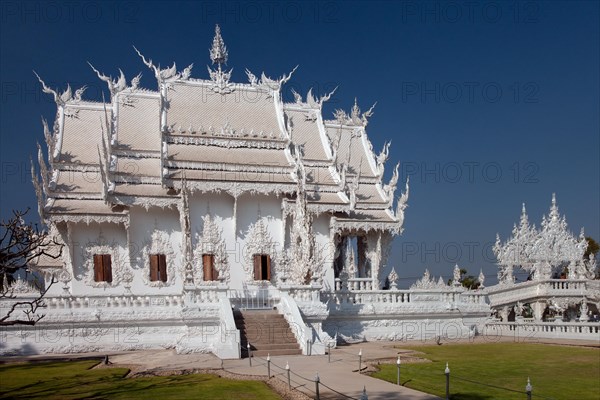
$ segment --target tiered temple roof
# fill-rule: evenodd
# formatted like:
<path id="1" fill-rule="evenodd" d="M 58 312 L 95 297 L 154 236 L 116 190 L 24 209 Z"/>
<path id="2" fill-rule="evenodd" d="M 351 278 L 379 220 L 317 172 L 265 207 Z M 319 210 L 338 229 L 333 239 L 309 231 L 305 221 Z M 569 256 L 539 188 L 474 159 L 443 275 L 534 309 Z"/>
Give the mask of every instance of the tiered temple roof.
<path id="1" fill-rule="evenodd" d="M 402 196 L 395 211 L 393 205 L 398 176 L 397 167 L 391 182 L 384 184 L 382 179 L 389 148 L 387 143 L 380 155 L 375 155 L 365 129 L 373 109 L 362 114 L 356 103 L 350 114 L 337 110 L 333 120 L 323 120 L 322 107 L 332 94 L 316 99 L 310 90 L 304 99 L 294 91 L 295 103 L 285 103 L 282 99 L 282 88 L 292 74 L 276 79 L 269 78 L 263 73 L 259 78 L 247 70 L 248 83 L 230 83 L 231 72 L 223 69 L 228 56 L 218 26 L 210 55 L 215 67 L 209 69 L 210 79 L 191 78 L 192 65 L 179 72 L 175 65 L 162 70 L 138 51 L 144 63 L 153 71 L 157 81 L 157 90 L 139 88 L 140 74 L 127 83 L 123 72 L 117 80 L 104 75 L 92 67 L 100 79 L 107 83 L 112 98 L 102 104 L 82 99 L 84 87 L 72 95 L 70 87 L 61 95 L 41 82 L 45 92 L 53 95 L 57 104 L 57 118 L 52 131 L 47 128 L 45 133 L 49 156 L 47 167 L 40 150 L 39 160 L 42 179 L 34 178 L 42 215 L 50 221 L 125 221 L 131 205 L 171 207 L 181 203 L 181 189 L 184 181 L 191 192 L 224 192 L 236 197 L 244 193 L 276 194 L 294 202 L 297 186 L 296 165 L 300 159 L 305 168 L 308 208 L 316 213 L 331 212 L 339 229 L 380 229 L 398 233 L 401 229 L 408 193 Z"/>

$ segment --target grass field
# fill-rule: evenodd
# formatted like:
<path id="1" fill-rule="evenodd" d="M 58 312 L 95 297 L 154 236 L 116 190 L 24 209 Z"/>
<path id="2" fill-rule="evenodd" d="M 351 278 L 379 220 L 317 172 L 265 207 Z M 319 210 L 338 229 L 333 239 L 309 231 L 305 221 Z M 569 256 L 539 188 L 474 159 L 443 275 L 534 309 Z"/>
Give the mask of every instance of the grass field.
<path id="1" fill-rule="evenodd" d="M 213 375 L 201 374 L 136 378 L 123 378 L 129 370 L 122 368 L 91 369 L 98 361 L 79 361 L 77 362 L 56 362 L 9 364 L 0 366 L 0 398 L 5 399 L 31 398 L 60 399 L 100 398 L 107 399 L 188 399 L 192 398 L 205 399 L 267 400 L 282 399 L 263 382 L 232 380 Z"/>
<path id="2" fill-rule="evenodd" d="M 533 398 L 592 400 L 600 400 L 600 349 L 536 344 L 504 343 L 492 344 L 454 344 L 410 347 L 410 350 L 422 352 L 420 356 L 433 362 L 401 364 L 401 381 L 405 386 L 440 396 L 445 396 L 445 363 L 449 362 L 451 400 L 526 399 L 525 388 L 528 376 L 531 379 Z M 381 367 L 373 376 L 395 383 L 397 379 L 397 364 L 387 365 Z"/>

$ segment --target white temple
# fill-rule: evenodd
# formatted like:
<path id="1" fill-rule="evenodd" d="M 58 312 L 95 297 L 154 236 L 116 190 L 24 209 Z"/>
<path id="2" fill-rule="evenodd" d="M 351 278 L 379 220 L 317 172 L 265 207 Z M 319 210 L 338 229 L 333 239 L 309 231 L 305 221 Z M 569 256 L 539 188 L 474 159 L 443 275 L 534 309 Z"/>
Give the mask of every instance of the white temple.
<path id="1" fill-rule="evenodd" d="M 249 317 L 248 309 L 271 309 L 289 324 L 289 341 L 304 354 L 322 354 L 332 341 L 387 339 L 399 340 L 473 336 L 484 324 L 490 313 L 486 290 L 468 291 L 460 285 L 458 265 L 451 286 L 426 275 L 408 290 L 397 289 L 398 271 L 385 275 L 392 239 L 401 233 L 409 188 L 397 198 L 398 164 L 389 182 L 383 182 L 389 143 L 376 155 L 365 130 L 373 108 L 362 113 L 356 102 L 350 113 L 337 109 L 332 120 L 323 119 L 322 107 L 332 94 L 316 99 L 310 89 L 305 98 L 294 92 L 294 103 L 284 103 L 281 92 L 292 73 L 276 80 L 246 71 L 249 83 L 234 83 L 225 65 L 229 56 L 217 25 L 206 79 L 192 77 L 192 67 L 162 69 L 135 49 L 157 80 L 157 90 L 141 88 L 139 74 L 128 83 L 122 71 L 116 80 L 91 67 L 110 90 L 110 101 L 99 103 L 83 99 L 84 87 L 72 93 L 70 87 L 60 94 L 40 81 L 45 92 L 53 95 L 58 109 L 52 130 L 44 123 L 47 157 L 38 145 L 39 175 L 31 165 L 40 216 L 50 231 L 64 243 L 62 257 L 37 259 L 37 268 L 49 283 L 52 276 L 58 279 L 46 296 L 45 316 L 35 327 L 15 326 L 5 328 L 0 345 L 0 354 L 128 350 L 152 348 L 174 348 L 181 352 L 212 352 L 222 358 L 239 358 L 251 341 L 261 351 L 258 340 L 250 337 L 240 321 Z M 535 278 L 549 279 L 556 255 L 545 250 L 542 238 L 534 255 L 518 265 L 533 270 Z M 499 252 L 503 281 L 510 280 L 512 243 Z M 575 261 L 579 253 L 569 253 L 563 261 L 575 262 L 569 269 L 578 279 L 586 268 Z M 551 235 L 562 222 L 551 215 L 538 235 Z M 25 284 L 14 286 L 18 297 L 33 296 Z M 526 223 L 513 242 L 533 233 Z M 574 251 L 581 251 L 580 241 L 574 240 Z M 387 277 L 392 287 L 382 290 Z M 0 312 L 8 303 L 0 301 Z"/>

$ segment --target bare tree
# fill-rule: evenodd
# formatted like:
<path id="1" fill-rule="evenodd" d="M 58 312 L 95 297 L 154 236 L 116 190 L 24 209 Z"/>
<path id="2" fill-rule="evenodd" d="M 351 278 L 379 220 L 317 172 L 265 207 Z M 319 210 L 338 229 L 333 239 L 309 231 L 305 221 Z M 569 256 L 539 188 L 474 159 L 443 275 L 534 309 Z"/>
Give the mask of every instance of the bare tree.
<path id="1" fill-rule="evenodd" d="M 34 298 L 19 298 L 15 295 L 13 285 L 19 276 L 26 278 L 33 274 L 32 263 L 44 256 L 53 259 L 61 258 L 63 245 L 46 231 L 40 231 L 37 225 L 25 222 L 24 218 L 29 209 L 25 211 L 13 211 L 13 217 L 8 220 L 0 222 L 0 301 L 9 303 L 8 310 L 0 313 L 0 326 L 17 325 L 35 325 L 44 315 L 37 315 L 38 309 L 46 306 L 43 299 L 48 290 L 56 281 L 54 275 L 49 283 L 45 285 L 38 279 L 30 280 L 36 294 Z M 23 317 L 18 311 L 23 311 Z"/>

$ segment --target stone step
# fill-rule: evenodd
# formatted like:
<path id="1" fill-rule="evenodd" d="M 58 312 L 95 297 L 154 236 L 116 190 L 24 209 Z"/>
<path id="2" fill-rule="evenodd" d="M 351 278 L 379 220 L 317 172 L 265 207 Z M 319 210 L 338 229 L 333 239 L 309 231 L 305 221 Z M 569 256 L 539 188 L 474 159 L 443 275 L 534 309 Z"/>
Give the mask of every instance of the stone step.
<path id="1" fill-rule="evenodd" d="M 254 349 L 259 350 L 295 350 L 300 349 L 299 344 L 289 343 L 260 343 L 256 344 L 251 342 L 251 347 L 254 352 Z M 242 349 L 247 349 L 247 343 L 241 342 Z"/>
<path id="2" fill-rule="evenodd" d="M 268 354 L 275 355 L 294 355 L 301 354 L 301 350 L 289 324 L 285 319 L 283 315 L 278 314 L 276 310 L 246 311 L 241 311 L 237 310 L 234 313 L 236 328 L 240 330 L 242 355 L 244 357 L 248 357 L 247 345 L 248 341 L 252 347 L 252 355 L 263 357 Z"/>
<path id="3" fill-rule="evenodd" d="M 285 320 L 284 316 L 280 314 L 279 314 L 274 315 L 254 316 L 247 316 L 234 318 L 235 321 L 268 321 L 281 320 Z"/>
<path id="4" fill-rule="evenodd" d="M 243 323 L 235 324 L 236 329 L 241 329 L 249 331 L 251 330 L 258 331 L 266 332 L 286 330 L 290 329 L 290 325 L 286 322 L 279 322 L 271 324 L 265 323 L 261 324 L 249 322 L 244 324 Z"/>
<path id="5" fill-rule="evenodd" d="M 255 357 L 265 357 L 268 355 L 272 356 L 291 355 L 301 355 L 302 353 L 303 352 L 299 349 L 295 350 L 260 350 L 252 351 L 252 355 Z"/>
<path id="6" fill-rule="evenodd" d="M 241 335 L 242 339 L 241 342 L 245 344 L 249 342 L 252 344 L 258 343 L 269 344 L 284 344 L 289 343 L 294 344 L 296 343 L 296 339 L 292 334 L 281 337 L 258 336 L 246 335 Z"/>

